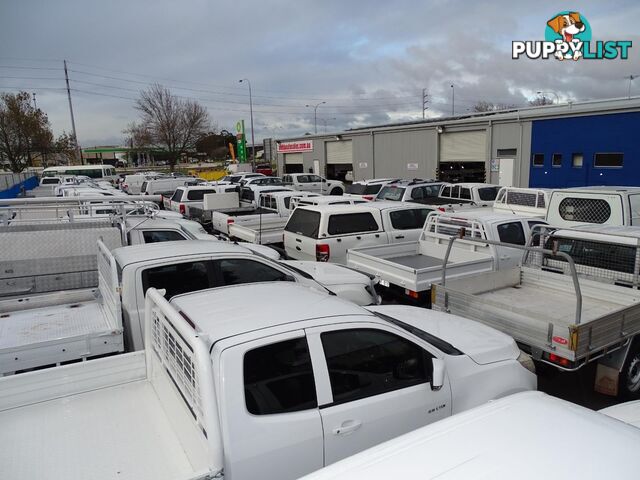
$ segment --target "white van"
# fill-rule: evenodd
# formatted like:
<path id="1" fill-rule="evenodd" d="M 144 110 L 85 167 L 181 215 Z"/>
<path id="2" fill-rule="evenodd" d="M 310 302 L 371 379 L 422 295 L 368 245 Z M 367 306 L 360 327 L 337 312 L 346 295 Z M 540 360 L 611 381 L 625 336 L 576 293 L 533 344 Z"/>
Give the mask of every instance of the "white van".
<path id="1" fill-rule="evenodd" d="M 66 166 L 58 166 L 48 167 L 43 170 L 42 177 L 49 177 L 66 175 L 77 176 L 85 176 L 99 180 L 105 180 L 115 184 L 118 177 L 115 167 L 108 165 L 70 165 Z"/>
<path id="2" fill-rule="evenodd" d="M 410 203 L 390 202 L 367 202 L 359 205 L 322 205 L 296 208 L 288 219 L 284 234 L 284 244 L 287 255 L 293 259 L 308 260 L 346 264 L 347 258 L 347 250 L 351 248 L 406 242 L 414 242 L 418 240 L 428 214 L 435 209 L 429 206 Z"/>
<path id="3" fill-rule="evenodd" d="M 543 478 L 592 480 L 597 479 L 635 479 L 639 478 L 637 456 L 640 446 L 640 429 L 600 413 L 539 392 L 524 392 L 502 398 L 423 427 L 374 447 L 303 477 L 304 480 L 385 480 L 392 479 L 415 480 L 538 480 Z M 577 444 L 564 449 L 552 434 L 559 429 L 564 429 Z"/>

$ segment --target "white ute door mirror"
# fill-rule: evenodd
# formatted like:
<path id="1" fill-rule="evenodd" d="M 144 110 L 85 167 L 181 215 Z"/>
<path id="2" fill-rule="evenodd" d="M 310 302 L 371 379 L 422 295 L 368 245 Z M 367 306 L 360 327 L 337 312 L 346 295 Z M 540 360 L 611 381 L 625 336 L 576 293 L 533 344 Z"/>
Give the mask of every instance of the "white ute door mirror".
<path id="1" fill-rule="evenodd" d="M 437 358 L 432 358 L 432 375 L 431 388 L 433 391 L 437 391 L 441 389 L 444 384 L 445 376 L 445 364 L 444 360 Z"/>

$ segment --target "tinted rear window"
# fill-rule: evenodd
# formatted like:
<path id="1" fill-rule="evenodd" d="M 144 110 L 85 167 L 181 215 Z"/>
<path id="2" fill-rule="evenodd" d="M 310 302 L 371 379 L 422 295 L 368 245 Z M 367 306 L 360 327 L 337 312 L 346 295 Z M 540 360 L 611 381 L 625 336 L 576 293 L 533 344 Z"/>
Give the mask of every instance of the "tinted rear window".
<path id="1" fill-rule="evenodd" d="M 318 234 L 320 219 L 320 214 L 319 212 L 296 208 L 293 212 L 285 228 L 285 231 L 312 238 L 317 238 Z"/>
<path id="2" fill-rule="evenodd" d="M 41 183 L 44 185 L 49 184 L 56 184 L 60 183 L 60 180 L 57 178 L 44 178 Z"/>
<path id="3" fill-rule="evenodd" d="M 361 195 L 373 195 L 377 194 L 380 190 L 382 186 L 381 184 L 375 185 L 352 184 L 346 187 L 346 193 L 350 194 Z"/>
<path id="4" fill-rule="evenodd" d="M 406 188 L 401 188 L 394 186 L 384 186 L 380 191 L 377 197 L 378 199 L 383 200 L 399 201 L 402 199 L 405 189 Z"/>
<path id="5" fill-rule="evenodd" d="M 146 181 L 142 183 L 141 188 L 141 192 L 146 192 L 146 187 L 147 189 L 148 181 L 147 183 Z"/>
<path id="6" fill-rule="evenodd" d="M 363 212 L 361 213 L 335 214 L 330 216 L 328 224 L 328 233 L 331 235 L 340 235 L 376 231 L 380 229 L 373 215 L 369 212 Z"/>
<path id="7" fill-rule="evenodd" d="M 495 200 L 500 189 L 500 187 L 483 187 L 478 189 L 478 193 L 480 200 L 488 201 L 492 201 Z"/>
<path id="8" fill-rule="evenodd" d="M 216 193 L 216 191 L 212 189 L 210 190 L 193 190 L 188 192 L 187 197 L 188 200 L 203 200 L 203 196 L 206 194 Z"/>
<path id="9" fill-rule="evenodd" d="M 393 228 L 397 230 L 422 229 L 430 210 L 426 209 L 411 209 L 409 210 L 398 210 L 390 212 L 390 218 Z"/>

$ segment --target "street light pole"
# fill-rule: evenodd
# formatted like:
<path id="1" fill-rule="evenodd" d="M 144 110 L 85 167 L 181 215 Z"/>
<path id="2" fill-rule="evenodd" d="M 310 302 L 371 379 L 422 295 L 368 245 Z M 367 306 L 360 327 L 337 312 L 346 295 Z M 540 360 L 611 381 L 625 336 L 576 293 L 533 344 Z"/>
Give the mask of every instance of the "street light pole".
<path id="1" fill-rule="evenodd" d="M 251 134 L 252 143 L 251 156 L 252 170 L 256 171 L 255 170 L 255 146 L 254 129 L 254 125 L 252 105 L 252 93 L 251 84 L 248 78 L 239 79 L 239 83 L 246 81 L 248 85 L 249 90 L 250 108 L 250 112 Z"/>
<path id="2" fill-rule="evenodd" d="M 320 105 L 325 104 L 326 104 L 326 101 L 322 101 L 314 106 L 314 133 L 317 134 L 317 110 Z M 307 104 L 306 107 L 311 107 L 311 105 Z"/>
<path id="3" fill-rule="evenodd" d="M 455 89 L 454 84 L 451 84 L 450 86 L 452 90 L 452 116 L 456 115 L 455 114 Z"/>

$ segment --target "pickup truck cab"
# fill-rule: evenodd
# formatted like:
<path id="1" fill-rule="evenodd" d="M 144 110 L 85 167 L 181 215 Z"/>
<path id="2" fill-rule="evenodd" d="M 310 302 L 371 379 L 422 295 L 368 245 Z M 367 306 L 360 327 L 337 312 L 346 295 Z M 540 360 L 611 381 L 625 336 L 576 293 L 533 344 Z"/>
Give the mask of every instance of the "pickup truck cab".
<path id="1" fill-rule="evenodd" d="M 355 247 L 380 245 L 417 240 L 427 216 L 433 209 L 421 205 L 391 202 L 368 202 L 358 205 L 334 205 L 299 207 L 292 213 L 285 228 L 284 243 L 287 255 L 294 259 L 319 261 L 346 264 L 348 250 Z"/>
<path id="2" fill-rule="evenodd" d="M 225 176 L 221 178 L 221 181 L 235 184 L 239 184 L 243 179 L 262 177 L 266 176 L 262 173 L 240 172 L 241 173 L 236 173 Z"/>
<path id="3" fill-rule="evenodd" d="M 516 187 L 502 187 L 499 191 L 494 203 L 493 204 L 493 210 L 497 212 L 506 213 L 511 213 L 521 215 L 528 215 L 545 218 L 547 214 L 547 210 L 551 190 L 545 189 L 526 188 Z"/>
<path id="4" fill-rule="evenodd" d="M 572 227 L 587 224 L 602 224 L 618 226 L 640 225 L 640 187 L 602 187 L 592 187 L 572 188 L 560 190 L 554 190 L 551 194 L 546 219 L 549 224 L 560 227 Z"/>
<path id="5" fill-rule="evenodd" d="M 282 177 L 283 183 L 287 186 L 299 191 L 308 191 L 316 193 L 334 195 L 342 195 L 345 191 L 345 187 L 342 182 L 334 180 L 328 180 L 318 175 L 312 174 L 297 173 L 295 174 L 287 174 Z"/>
<path id="6" fill-rule="evenodd" d="M 479 206 L 492 206 L 501 187 L 498 185 L 494 185 L 482 183 L 460 183 L 443 186 L 439 194 L 440 198 L 453 202 L 469 201 Z"/>
<path id="7" fill-rule="evenodd" d="M 239 181 L 240 185 L 245 186 L 262 186 L 279 185 L 283 185 L 282 179 L 280 177 L 266 176 L 261 177 L 254 177 L 244 178 Z"/>
<path id="8" fill-rule="evenodd" d="M 537 480 L 548 476 L 548 472 L 553 471 L 553 478 L 592 479 L 602 476 L 620 479 L 631 479 L 637 477 L 637 467 L 634 456 L 640 445 L 640 429 L 606 417 L 606 412 L 599 413 L 539 392 L 525 392 L 491 402 L 450 418 L 419 429 L 353 456 L 307 476 L 302 480 L 386 480 L 390 478 L 401 478 L 407 480 L 463 480 L 480 479 L 503 480 Z M 579 462 L 565 462 L 565 452 L 552 442 L 548 442 L 549 425 L 570 425 L 576 438 L 590 439 L 582 447 Z"/>
<path id="9" fill-rule="evenodd" d="M 164 208 L 168 210 L 172 210 L 188 217 L 189 213 L 188 211 L 190 207 L 198 207 L 202 208 L 203 204 L 203 198 L 205 194 L 220 193 L 227 191 L 235 191 L 236 186 L 222 186 L 218 187 L 208 186 L 182 186 L 177 188 L 171 197 L 163 197 Z"/>
<path id="10" fill-rule="evenodd" d="M 400 179 L 387 178 L 385 179 L 375 179 L 356 181 L 346 187 L 346 195 L 353 197 L 358 197 L 364 200 L 371 201 L 375 200 L 377 195 L 384 186 L 390 183 L 400 181 Z"/>
<path id="11" fill-rule="evenodd" d="M 381 188 L 375 199 L 377 201 L 388 201 L 409 202 L 426 203 L 432 201 L 436 202 L 439 194 L 443 186 L 447 184 L 433 180 L 414 179 L 412 180 L 396 180 L 389 183 Z"/>
<path id="12" fill-rule="evenodd" d="M 335 297 L 289 282 L 233 286 L 174 296 L 168 301 L 153 287 L 147 291 L 145 313 L 145 350 L 0 379 L 0 448 L 3 458 L 3 479 L 37 478 L 44 471 L 50 479 L 85 480 L 89 472 L 92 479 L 131 479 L 178 480 L 213 478 L 283 480 L 296 478 L 399 435 L 492 400 L 536 387 L 536 376 L 523 366 L 527 360 L 510 337 L 464 319 L 406 307 L 378 307 L 368 310 Z M 33 433 L 37 428 L 39 441 L 33 442 Z"/>
<path id="13" fill-rule="evenodd" d="M 474 209 L 465 212 L 430 214 L 417 240 L 386 245 L 355 247 L 347 252 L 347 266 L 372 275 L 379 279 L 379 288 L 383 288 L 385 293 L 428 306 L 431 300 L 430 290 L 432 284 L 441 281 L 444 258 L 447 253 L 450 237 L 456 235 L 463 229 L 466 237 L 494 240 L 504 242 L 502 246 L 471 244 L 462 239 L 455 243 L 450 252 L 446 278 L 458 278 L 482 272 L 510 268 L 518 265 L 523 255 L 522 250 L 511 248 L 511 244 L 524 246 L 530 239 L 532 226 L 545 222 L 537 218 L 496 213 L 490 210 Z"/>

